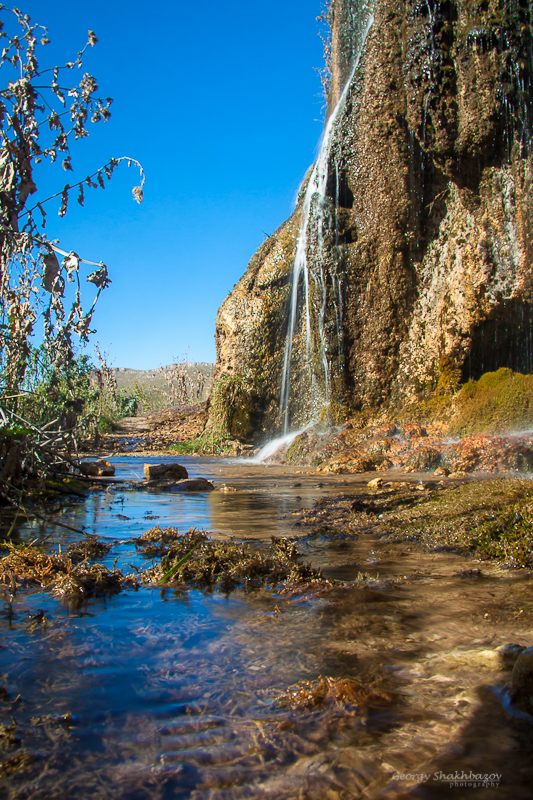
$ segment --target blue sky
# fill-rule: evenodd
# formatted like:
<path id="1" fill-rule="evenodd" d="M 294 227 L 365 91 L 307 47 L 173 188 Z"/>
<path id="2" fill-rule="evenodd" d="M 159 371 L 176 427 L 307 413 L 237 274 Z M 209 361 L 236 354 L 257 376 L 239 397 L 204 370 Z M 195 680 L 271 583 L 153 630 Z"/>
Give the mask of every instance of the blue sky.
<path id="1" fill-rule="evenodd" d="M 51 45 L 41 49 L 40 66 L 73 60 L 92 28 L 99 44 L 85 52 L 84 69 L 97 77 L 101 95 L 114 97 L 111 122 L 90 126 L 90 137 L 72 145 L 74 173 L 64 173 L 58 164 L 39 177 L 39 197 L 84 177 L 110 158 L 126 155 L 140 160 L 146 172 L 145 199 L 140 207 L 132 200 L 131 189 L 139 180 L 134 170 L 121 166 L 105 190 L 88 191 L 83 209 L 72 199 L 66 218 L 57 217 L 58 201 L 50 203 L 47 231 L 66 250 L 74 250 L 87 260 L 107 263 L 113 284 L 102 294 L 94 319 L 96 338 L 115 366 L 145 369 L 178 360 L 188 351 L 189 361 L 215 361 L 214 329 L 217 309 L 243 273 L 256 248 L 290 215 L 298 185 L 315 157 L 324 117 L 322 89 L 316 68 L 322 68 L 322 50 L 316 17 L 320 12 L 320 0 L 271 0 L 267 5 L 237 1 L 232 3 L 148 2 L 113 0 L 76 4 L 62 0 L 21 0 L 20 9 L 48 28 Z"/>

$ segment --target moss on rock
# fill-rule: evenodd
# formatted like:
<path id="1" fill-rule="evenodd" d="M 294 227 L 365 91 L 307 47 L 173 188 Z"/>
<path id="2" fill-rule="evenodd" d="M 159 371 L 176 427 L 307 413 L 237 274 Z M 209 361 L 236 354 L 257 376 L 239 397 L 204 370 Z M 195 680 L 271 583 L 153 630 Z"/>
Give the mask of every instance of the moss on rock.
<path id="1" fill-rule="evenodd" d="M 468 381 L 454 398 L 449 430 L 451 435 L 464 435 L 482 432 L 493 433 L 503 433 L 533 427 L 533 375 L 521 375 L 504 367 L 494 372 L 486 373 L 477 381 Z"/>

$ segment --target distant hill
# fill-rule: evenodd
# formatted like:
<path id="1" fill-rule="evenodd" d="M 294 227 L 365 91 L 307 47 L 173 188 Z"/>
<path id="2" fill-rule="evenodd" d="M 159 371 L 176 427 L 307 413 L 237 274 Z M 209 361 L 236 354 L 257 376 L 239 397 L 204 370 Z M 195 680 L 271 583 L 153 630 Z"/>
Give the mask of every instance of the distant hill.
<path id="1" fill-rule="evenodd" d="M 147 370 L 141 370 L 119 367 L 113 369 L 119 392 L 136 397 L 143 413 L 153 410 L 186 403 L 202 402 L 208 398 L 211 388 L 215 364 L 200 362 L 194 363 L 188 363 L 182 362 Z"/>

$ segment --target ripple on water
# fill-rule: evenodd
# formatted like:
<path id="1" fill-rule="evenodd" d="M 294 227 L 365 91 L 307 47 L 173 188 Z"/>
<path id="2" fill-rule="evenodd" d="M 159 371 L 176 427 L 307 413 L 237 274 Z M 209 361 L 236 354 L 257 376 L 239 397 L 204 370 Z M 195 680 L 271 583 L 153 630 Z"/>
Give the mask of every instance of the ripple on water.
<path id="1" fill-rule="evenodd" d="M 458 770 L 502 774 L 500 788 L 476 788 L 476 798 L 527 797 L 532 774 L 526 754 L 532 743 L 530 720 L 510 716 L 494 687 L 504 687 L 510 668 L 495 648 L 510 641 L 528 645 L 533 637 L 533 604 L 528 573 L 502 573 L 485 565 L 472 581 L 464 579 L 465 560 L 455 555 L 424 552 L 408 544 L 384 542 L 369 532 L 360 538 L 302 540 L 300 546 L 314 562 L 347 581 L 323 596 L 236 592 L 228 597 L 145 587 L 86 605 L 74 613 L 46 594 L 31 591 L 3 604 L 0 626 L 1 684 L 8 692 L 0 696 L 2 761 L 0 776 L 6 797 L 154 798 L 232 799 L 257 797 L 275 800 L 405 796 L 415 789 L 418 797 L 464 796 L 434 775 Z M 301 476 L 302 486 L 290 491 L 295 476 L 263 468 L 257 477 L 232 465 L 194 461 L 196 472 L 237 487 L 236 493 L 187 497 L 99 490 L 64 516 L 97 527 L 99 535 L 115 543 L 106 561 L 141 566 L 140 557 L 127 539 L 155 524 L 204 527 L 261 537 L 291 529 L 282 515 L 302 507 L 296 491 L 308 507 L 334 484 L 317 490 L 316 478 Z M 390 695 L 390 703 L 326 703 L 316 707 L 290 708 L 276 702 L 290 684 L 316 680 L 319 676 L 348 677 Z M 75 538 L 61 530 L 22 530 L 23 537 L 40 533 L 44 544 Z M 413 777 L 398 782 L 395 774 L 432 776 L 419 787 Z M 117 462 L 124 475 L 139 468 L 126 459 Z"/>

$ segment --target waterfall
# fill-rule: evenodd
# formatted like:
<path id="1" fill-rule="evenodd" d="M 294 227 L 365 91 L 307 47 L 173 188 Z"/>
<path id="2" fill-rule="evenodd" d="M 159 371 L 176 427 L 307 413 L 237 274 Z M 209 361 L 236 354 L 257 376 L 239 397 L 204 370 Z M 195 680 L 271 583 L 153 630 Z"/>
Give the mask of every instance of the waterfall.
<path id="1" fill-rule="evenodd" d="M 308 425 L 300 429 L 276 438 L 266 443 L 255 456 L 247 459 L 247 463 L 252 463 L 259 464 L 267 462 L 282 451 L 285 451 L 294 440 L 298 436 L 303 433 L 311 427 L 311 424 Z"/>
<path id="2" fill-rule="evenodd" d="M 293 349 L 299 316 L 303 311 L 305 315 L 305 324 L 302 332 L 305 337 L 305 364 L 309 391 L 310 419 L 315 418 L 318 412 L 329 407 L 331 379 L 327 350 L 328 339 L 325 324 L 327 297 L 327 290 L 324 260 L 327 250 L 324 240 L 324 224 L 328 211 L 327 197 L 328 171 L 336 123 L 343 108 L 354 76 L 356 72 L 374 17 L 367 8 L 363 8 L 359 40 L 354 48 L 354 57 L 351 72 L 340 97 L 324 129 L 319 155 L 309 178 L 303 202 L 300 228 L 293 268 L 287 335 L 285 345 L 280 397 L 280 416 L 284 435 L 289 434 L 290 424 L 291 377 Z M 313 305 L 316 311 L 319 352 L 314 352 L 312 335 L 310 289 L 311 278 L 316 301 Z M 336 317 L 340 322 L 340 279 L 335 275 L 338 295 L 335 299 Z M 307 254 L 310 248 L 313 252 L 313 271 L 311 272 Z M 322 371 L 322 381 L 320 385 L 316 371 Z M 316 240 L 316 247 L 311 244 L 311 232 Z M 336 177 L 336 195 L 338 198 L 338 171 Z M 338 330 L 339 341 L 343 335 Z M 315 357 L 318 365 L 318 370 L 315 365 Z"/>

